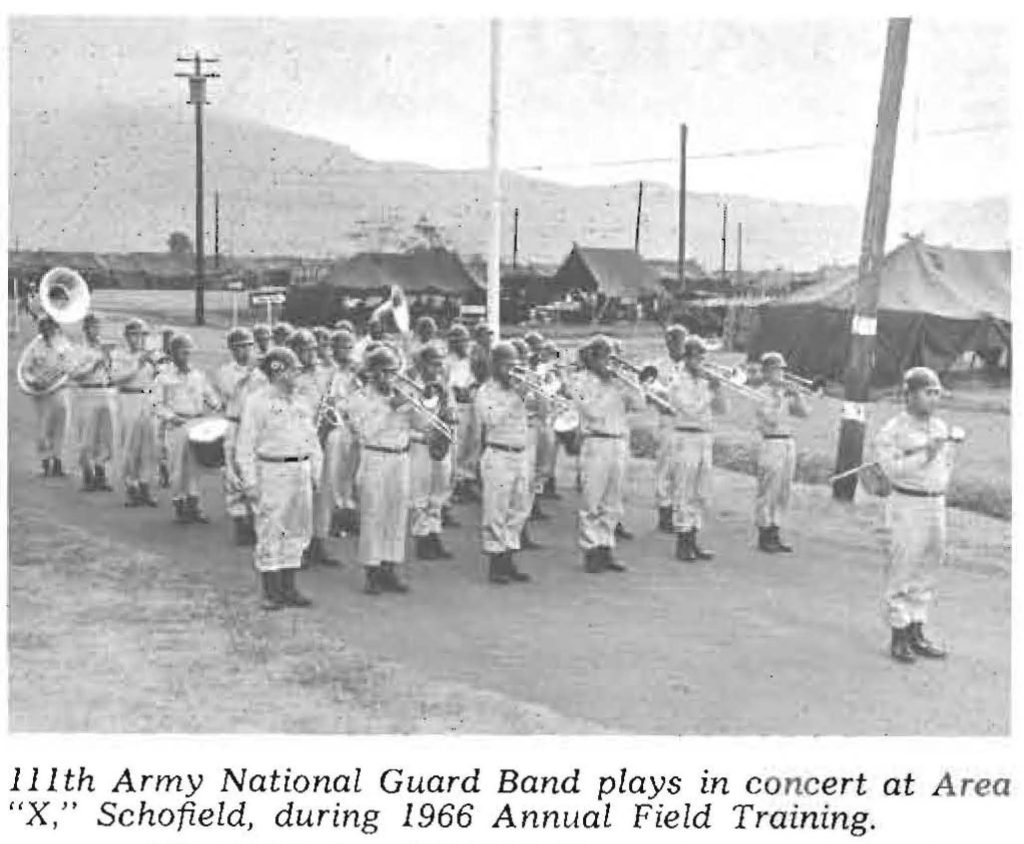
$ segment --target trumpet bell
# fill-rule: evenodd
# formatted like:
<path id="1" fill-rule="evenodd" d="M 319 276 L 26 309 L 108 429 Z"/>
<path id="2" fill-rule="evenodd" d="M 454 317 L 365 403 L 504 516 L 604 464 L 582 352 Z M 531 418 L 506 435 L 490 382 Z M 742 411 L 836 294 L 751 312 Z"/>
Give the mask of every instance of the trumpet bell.
<path id="1" fill-rule="evenodd" d="M 81 321 L 89 311 L 91 297 L 87 283 L 76 271 L 65 267 L 56 267 L 49 270 L 40 281 L 38 295 L 43 310 L 58 323 L 64 325 Z"/>

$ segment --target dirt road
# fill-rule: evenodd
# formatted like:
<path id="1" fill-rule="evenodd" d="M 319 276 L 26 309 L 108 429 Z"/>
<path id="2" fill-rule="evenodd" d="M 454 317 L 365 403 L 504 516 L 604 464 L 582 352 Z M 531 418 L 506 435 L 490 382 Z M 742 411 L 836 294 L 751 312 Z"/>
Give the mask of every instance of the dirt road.
<path id="1" fill-rule="evenodd" d="M 351 647 L 434 680 L 488 690 L 618 732 L 702 734 L 1006 734 L 1009 726 L 1010 638 L 1010 523 L 950 510 L 951 564 L 944 570 L 936 626 L 953 650 L 949 662 L 900 667 L 886 659 L 886 632 L 879 615 L 880 558 L 874 504 L 839 509 L 821 488 L 799 488 L 791 532 L 798 554 L 768 557 L 755 553 L 749 515 L 753 479 L 720 471 L 714 516 L 704 538 L 719 554 L 710 566 L 674 563 L 670 538 L 654 533 L 649 462 L 631 462 L 626 522 L 638 535 L 620 551 L 629 573 L 584 576 L 574 538 L 576 496 L 564 466 L 560 480 L 563 501 L 545 506 L 553 518 L 534 529 L 545 550 L 520 557 L 536 582 L 522 587 L 490 587 L 483 579 L 475 508 L 459 507 L 455 513 L 466 527 L 447 533 L 455 560 L 411 564 L 413 591 L 409 596 L 365 597 L 351 541 L 335 541 L 333 551 L 350 563 L 340 570 L 317 570 L 300 575 L 302 587 L 317 600 L 308 614 L 291 613 L 280 630 L 316 631 L 316 648 Z M 169 505 L 143 512 L 122 508 L 120 494 L 80 494 L 75 480 L 42 480 L 31 450 L 31 412 L 25 397 L 11 394 L 11 502 L 42 526 L 47 519 L 159 555 L 186 577 L 175 586 L 183 614 L 196 626 L 225 621 L 196 611 L 196 587 L 223 602 L 256 601 L 256 584 L 245 551 L 231 547 L 215 476 L 205 479 L 211 526 L 182 528 L 171 523 Z M 171 650 L 158 656 L 161 674 L 185 683 L 196 655 Z M 196 711 L 181 730 L 225 729 L 210 699 L 210 718 Z M 126 568 L 124 590 L 139 602 L 147 602 L 143 573 Z M 264 720 L 239 718 L 228 729 L 266 729 Z M 117 708 L 120 691 L 106 684 L 107 696 L 94 705 Z M 294 692 L 294 677 L 273 679 L 283 699 Z M 62 664 L 56 659 L 52 670 L 88 673 L 90 665 Z M 76 582 L 82 603 L 95 599 L 89 583 Z M 99 631 L 108 623 L 99 604 L 90 619 Z M 19 593 L 12 591 L 12 623 L 18 618 Z M 216 672 L 218 662 L 207 653 L 203 671 Z M 18 650 L 12 651 L 12 676 L 17 674 Z M 130 675 L 119 681 L 135 696 Z"/>

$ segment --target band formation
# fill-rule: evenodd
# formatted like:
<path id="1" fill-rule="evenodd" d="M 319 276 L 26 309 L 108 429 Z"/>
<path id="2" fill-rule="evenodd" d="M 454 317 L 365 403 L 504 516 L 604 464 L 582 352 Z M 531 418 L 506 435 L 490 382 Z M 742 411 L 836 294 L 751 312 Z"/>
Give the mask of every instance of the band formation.
<path id="1" fill-rule="evenodd" d="M 729 391 L 757 403 L 757 485 L 753 513 L 761 553 L 791 552 L 782 535 L 797 461 L 793 424 L 810 413 L 812 392 L 788 373 L 782 354 L 763 355 L 759 380 L 741 386 L 706 358 L 705 343 L 676 324 L 665 331 L 666 360 L 641 368 L 624 360 L 615 341 L 598 335 L 571 354 L 534 332 L 510 342 L 493 342 L 488 327 L 454 324 L 443 342 L 431 317 L 420 318 L 413 331 L 384 333 L 385 319 L 371 319 L 367 336 L 359 337 L 351 323 L 297 330 L 283 322 L 227 331 L 228 360 L 210 374 L 191 365 L 194 343 L 186 333 L 165 331 L 160 349 L 150 347 L 148 326 L 138 318 L 126 322 L 123 343 L 104 342 L 98 316 L 85 316 L 82 344 L 68 342 L 58 323 L 46 315 L 23 360 L 37 415 L 38 447 L 44 476 L 64 477 L 65 435 L 70 422 L 83 492 L 110 492 L 113 466 L 125 486 L 126 507 L 158 507 L 156 488 L 168 488 L 175 521 L 183 525 L 206 523 L 198 481 L 204 474 L 219 473 L 236 544 L 252 546 L 266 610 L 311 604 L 296 588 L 297 569 L 338 564 L 327 552 L 330 537 L 356 533 L 367 595 L 408 592 L 405 564 L 408 532 L 418 559 L 448 559 L 443 529 L 457 525 L 450 505 L 475 500 L 481 503 L 480 539 L 490 583 L 502 586 L 531 580 L 517 562 L 536 545 L 529 536 L 529 521 L 546 518 L 539 500 L 558 497 L 555 468 L 560 452 L 575 464 L 579 499 L 577 535 L 584 573 L 623 572 L 615 543 L 632 537 L 622 524 L 630 414 L 653 405 L 660 419 L 655 488 L 658 530 L 676 535 L 675 560 L 694 565 L 714 558 L 700 538 L 712 498 L 713 418 L 728 411 Z M 892 635 L 891 656 L 902 663 L 946 654 L 923 633 L 937 572 L 945 552 L 945 498 L 957 440 L 935 412 L 942 390 L 936 373 L 919 366 L 905 376 L 906 409 L 883 426 L 874 440 L 874 467 L 892 488 L 885 502 L 889 532 L 884 605 Z"/>

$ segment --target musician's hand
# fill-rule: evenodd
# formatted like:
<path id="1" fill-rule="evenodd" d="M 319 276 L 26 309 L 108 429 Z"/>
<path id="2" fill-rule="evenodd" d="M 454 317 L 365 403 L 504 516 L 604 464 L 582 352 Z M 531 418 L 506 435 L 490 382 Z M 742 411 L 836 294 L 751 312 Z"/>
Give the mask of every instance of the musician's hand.
<path id="1" fill-rule="evenodd" d="M 926 462 L 931 462 L 936 458 L 945 445 L 947 438 L 945 437 L 935 437 L 928 441 L 926 449 Z"/>
<path id="2" fill-rule="evenodd" d="M 397 393 L 393 393 L 389 399 L 389 405 L 394 410 L 398 410 L 407 404 L 405 397 L 402 396 Z"/>

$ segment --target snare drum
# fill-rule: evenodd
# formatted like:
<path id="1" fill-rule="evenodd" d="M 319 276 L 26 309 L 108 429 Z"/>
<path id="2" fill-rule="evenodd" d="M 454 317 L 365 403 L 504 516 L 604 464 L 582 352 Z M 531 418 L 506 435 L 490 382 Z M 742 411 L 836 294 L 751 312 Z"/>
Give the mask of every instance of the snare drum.
<path id="1" fill-rule="evenodd" d="M 579 413 L 572 407 L 561 412 L 553 419 L 552 426 L 556 437 L 562 444 L 567 454 L 574 457 L 580 453 L 582 442 Z"/>
<path id="2" fill-rule="evenodd" d="M 225 466 L 225 452 L 224 447 L 225 437 L 231 425 L 227 418 L 215 417 L 201 420 L 193 424 L 188 431 L 188 444 L 194 461 L 200 466 L 211 469 L 219 468 Z"/>

